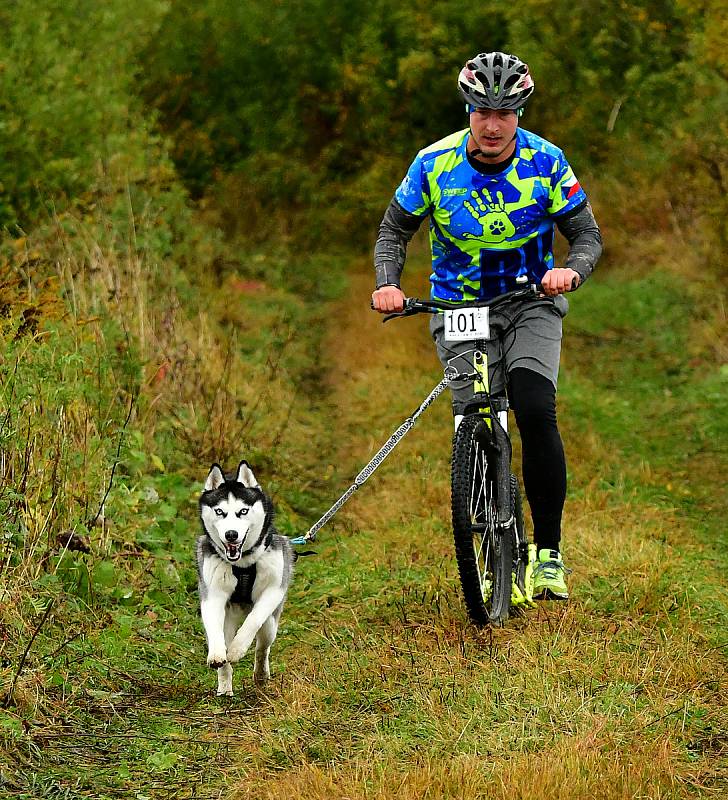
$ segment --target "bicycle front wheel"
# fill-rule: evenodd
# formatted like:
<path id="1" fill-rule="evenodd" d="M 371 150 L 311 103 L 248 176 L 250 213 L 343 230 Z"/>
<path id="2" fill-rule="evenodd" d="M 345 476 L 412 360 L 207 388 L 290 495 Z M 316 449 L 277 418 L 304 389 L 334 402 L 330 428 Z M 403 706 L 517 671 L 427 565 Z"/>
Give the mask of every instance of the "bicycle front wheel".
<path id="1" fill-rule="evenodd" d="M 497 488 L 495 465 L 496 454 L 493 447 L 490 430 L 479 415 L 470 415 L 462 420 L 453 440 L 451 501 L 453 530 L 456 556 L 464 597 L 470 618 L 478 625 L 501 625 L 508 617 L 511 593 L 513 557 L 512 536 L 507 532 L 501 532 L 497 525 Z"/>

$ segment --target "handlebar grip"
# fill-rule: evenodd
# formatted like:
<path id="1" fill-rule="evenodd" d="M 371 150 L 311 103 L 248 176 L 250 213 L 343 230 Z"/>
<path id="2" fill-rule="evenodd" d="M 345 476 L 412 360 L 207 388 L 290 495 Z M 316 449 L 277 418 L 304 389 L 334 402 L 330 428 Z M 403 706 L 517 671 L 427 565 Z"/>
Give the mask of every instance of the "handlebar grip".
<path id="1" fill-rule="evenodd" d="M 542 283 L 538 283 L 530 284 L 530 287 L 534 294 L 544 293 L 545 294 Z M 573 277 L 571 285 L 569 291 L 574 291 L 578 288 L 580 280 L 578 277 Z"/>

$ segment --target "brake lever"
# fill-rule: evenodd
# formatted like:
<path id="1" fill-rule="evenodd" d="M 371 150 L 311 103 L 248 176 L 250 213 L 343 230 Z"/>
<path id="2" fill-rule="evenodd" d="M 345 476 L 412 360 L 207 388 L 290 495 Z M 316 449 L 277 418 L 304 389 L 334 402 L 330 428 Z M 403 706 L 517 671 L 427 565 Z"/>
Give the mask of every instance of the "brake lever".
<path id="1" fill-rule="evenodd" d="M 413 309 L 405 307 L 402 312 L 397 312 L 387 315 L 383 318 L 382 323 L 386 323 L 386 322 L 396 318 L 404 317 L 413 315 L 418 312 Z"/>
<path id="2" fill-rule="evenodd" d="M 386 315 L 381 322 L 384 323 L 392 319 L 400 317 L 410 316 L 418 312 L 412 307 L 413 300 L 410 298 L 405 298 L 403 309 L 401 312 L 396 312 Z M 369 305 L 372 310 L 376 310 L 372 300 Z"/>

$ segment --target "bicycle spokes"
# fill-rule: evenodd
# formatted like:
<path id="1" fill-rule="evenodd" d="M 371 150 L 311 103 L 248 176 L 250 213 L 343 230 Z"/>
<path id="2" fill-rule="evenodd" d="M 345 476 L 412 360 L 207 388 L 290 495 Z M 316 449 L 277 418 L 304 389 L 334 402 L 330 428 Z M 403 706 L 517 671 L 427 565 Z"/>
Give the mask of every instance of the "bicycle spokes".
<path id="1" fill-rule="evenodd" d="M 470 517 L 476 563 L 479 575 L 479 581 L 484 601 L 488 601 L 492 592 L 493 578 L 494 542 L 490 533 L 494 530 L 496 519 L 496 511 L 492 484 L 488 477 L 488 462 L 485 449 L 475 440 L 472 455 L 472 478 L 470 484 Z"/>
<path id="2" fill-rule="evenodd" d="M 476 531 L 476 526 L 483 527 L 486 522 L 485 516 L 488 514 L 486 492 L 487 461 L 485 451 L 476 441 L 473 453 L 472 464 L 472 477 L 470 499 L 470 510 L 471 520 Z"/>
<path id="3" fill-rule="evenodd" d="M 513 547 L 509 533 L 498 525 L 498 484 L 494 478 L 496 460 L 501 456 L 492 441 L 487 422 L 479 413 L 464 416 L 457 430 L 453 443 L 452 470 L 452 513 L 456 555 L 464 597 L 471 619 L 477 624 L 502 624 L 507 619 L 511 594 L 511 579 Z"/>

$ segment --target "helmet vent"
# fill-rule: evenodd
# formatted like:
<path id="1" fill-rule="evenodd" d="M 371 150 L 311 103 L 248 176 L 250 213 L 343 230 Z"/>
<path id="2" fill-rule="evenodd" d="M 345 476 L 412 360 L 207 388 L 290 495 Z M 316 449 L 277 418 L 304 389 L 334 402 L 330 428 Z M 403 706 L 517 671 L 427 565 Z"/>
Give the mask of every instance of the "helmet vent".
<path id="1" fill-rule="evenodd" d="M 460 94 L 466 104 L 479 108 L 488 108 L 508 110 L 517 110 L 523 107 L 534 90 L 534 86 L 527 64 L 514 55 L 497 51 L 488 53 L 481 53 L 467 61 L 459 76 L 458 83 Z"/>

